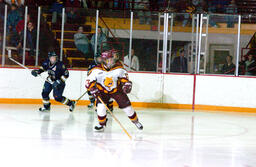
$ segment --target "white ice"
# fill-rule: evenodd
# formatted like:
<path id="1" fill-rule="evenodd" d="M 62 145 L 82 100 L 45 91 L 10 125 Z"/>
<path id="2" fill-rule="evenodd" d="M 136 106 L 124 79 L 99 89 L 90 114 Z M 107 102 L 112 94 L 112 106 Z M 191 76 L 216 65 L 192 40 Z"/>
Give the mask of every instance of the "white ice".
<path id="1" fill-rule="evenodd" d="M 102 167 L 172 167 L 256 167 L 256 114 L 248 113 L 203 112 L 187 110 L 147 109 L 138 108 L 137 111 L 139 118 L 144 126 L 144 130 L 140 133 L 121 110 L 115 108 L 114 114 L 122 122 L 124 126 L 133 137 L 133 141 L 130 140 L 115 121 L 110 116 L 104 133 L 97 133 L 92 130 L 97 121 L 96 115 L 93 110 L 89 111 L 86 106 L 78 106 L 75 112 L 70 114 L 67 107 L 62 105 L 52 106 L 52 111 L 48 114 L 43 114 L 36 111 L 40 105 L 26 105 L 0 104 L 0 167 L 12 167 L 93 167 L 97 166 Z"/>

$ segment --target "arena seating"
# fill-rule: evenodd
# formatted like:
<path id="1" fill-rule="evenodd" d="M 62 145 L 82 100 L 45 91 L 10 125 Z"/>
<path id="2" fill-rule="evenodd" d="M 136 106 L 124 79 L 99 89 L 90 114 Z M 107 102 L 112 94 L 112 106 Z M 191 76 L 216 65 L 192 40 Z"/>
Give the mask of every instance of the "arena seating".
<path id="1" fill-rule="evenodd" d="M 252 23 L 254 24 L 256 20 L 255 13 L 256 15 L 256 0 L 236 0 L 236 3 L 238 7 L 238 13 L 242 15 L 242 22 L 245 23 Z"/>

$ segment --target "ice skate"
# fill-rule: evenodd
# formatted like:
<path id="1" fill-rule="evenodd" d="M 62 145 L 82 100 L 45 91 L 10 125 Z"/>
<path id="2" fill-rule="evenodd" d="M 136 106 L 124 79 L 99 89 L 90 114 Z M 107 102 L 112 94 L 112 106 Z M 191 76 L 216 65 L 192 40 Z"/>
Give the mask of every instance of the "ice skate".
<path id="1" fill-rule="evenodd" d="M 71 105 L 69 107 L 69 111 L 72 112 L 74 111 L 76 103 L 75 101 L 71 101 Z"/>
<path id="2" fill-rule="evenodd" d="M 143 130 L 143 126 L 140 122 L 136 121 L 138 122 L 134 122 L 135 126 L 140 130 Z"/>
<path id="3" fill-rule="evenodd" d="M 46 108 L 44 107 L 39 108 L 39 111 L 42 112 L 50 112 L 50 107 Z"/>

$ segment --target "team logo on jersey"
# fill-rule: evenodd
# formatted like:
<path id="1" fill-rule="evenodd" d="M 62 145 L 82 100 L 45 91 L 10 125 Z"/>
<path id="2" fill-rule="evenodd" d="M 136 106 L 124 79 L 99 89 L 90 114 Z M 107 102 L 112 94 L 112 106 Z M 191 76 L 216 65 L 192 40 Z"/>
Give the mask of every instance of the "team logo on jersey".
<path id="1" fill-rule="evenodd" d="M 106 77 L 104 81 L 104 85 L 109 88 L 113 86 L 114 84 L 112 76 L 111 78 L 107 77 Z"/>

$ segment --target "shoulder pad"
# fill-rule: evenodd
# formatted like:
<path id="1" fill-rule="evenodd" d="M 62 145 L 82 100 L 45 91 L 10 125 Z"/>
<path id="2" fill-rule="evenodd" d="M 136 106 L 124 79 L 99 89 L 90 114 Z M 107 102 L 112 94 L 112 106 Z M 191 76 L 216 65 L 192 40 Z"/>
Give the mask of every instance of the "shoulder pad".
<path id="1" fill-rule="evenodd" d="M 110 70 L 120 69 L 124 69 L 124 68 L 123 64 L 119 61 L 118 60 L 115 64 Z"/>
<path id="2" fill-rule="evenodd" d="M 97 64 L 99 65 L 95 65 L 92 69 L 92 70 L 97 68 L 98 69 L 102 69 L 102 68 L 101 64 Z"/>
<path id="3" fill-rule="evenodd" d="M 90 69 L 88 69 L 88 75 L 90 75 L 91 74 L 93 70 L 98 69 L 102 69 L 102 67 L 100 63 L 99 65 L 97 65 L 95 66 Z"/>

